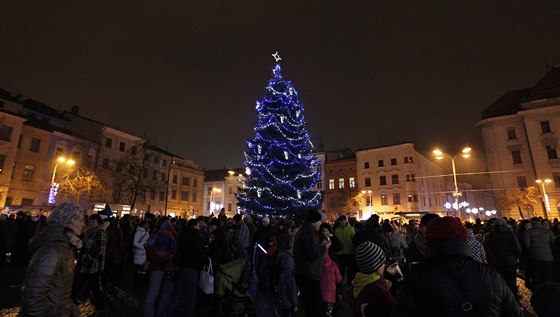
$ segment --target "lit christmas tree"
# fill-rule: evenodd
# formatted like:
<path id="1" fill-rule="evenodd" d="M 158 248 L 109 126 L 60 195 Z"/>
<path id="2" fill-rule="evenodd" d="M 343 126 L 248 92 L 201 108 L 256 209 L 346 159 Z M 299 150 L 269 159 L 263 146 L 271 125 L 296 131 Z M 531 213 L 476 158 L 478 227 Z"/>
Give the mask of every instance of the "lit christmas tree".
<path id="1" fill-rule="evenodd" d="M 312 190 L 314 186 L 320 179 L 320 173 L 317 169 L 318 163 L 314 151 L 314 147 L 310 140 L 310 134 L 306 129 L 303 104 L 299 101 L 298 94 L 291 82 L 283 79 L 281 72 L 280 58 L 277 52 L 273 55 L 276 61 L 273 71 L 273 77 L 268 83 L 266 96 L 256 103 L 258 118 L 254 138 L 247 141 L 247 147 L 245 151 L 246 178 L 237 195 L 240 207 L 244 208 L 247 213 L 261 216 L 268 215 L 284 216 L 306 211 L 310 208 L 314 208 L 320 205 L 322 197 L 319 192 Z"/>

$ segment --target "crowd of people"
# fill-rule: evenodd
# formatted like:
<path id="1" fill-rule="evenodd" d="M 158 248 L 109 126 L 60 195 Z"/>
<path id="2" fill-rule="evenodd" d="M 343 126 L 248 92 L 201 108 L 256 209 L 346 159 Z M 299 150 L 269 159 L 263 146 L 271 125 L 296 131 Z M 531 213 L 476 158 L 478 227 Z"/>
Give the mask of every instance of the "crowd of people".
<path id="1" fill-rule="evenodd" d="M 280 316 L 334 316 L 343 305 L 353 305 L 354 316 L 524 316 L 524 311 L 519 302 L 517 277 L 522 276 L 526 287 L 534 293 L 531 302 L 538 316 L 557 316 L 560 285 L 560 223 L 539 218 L 519 221 L 502 218 L 463 223 L 457 218 L 426 214 L 419 221 L 411 220 L 405 225 L 398 220 L 381 219 L 376 215 L 361 223 L 342 215 L 330 223 L 324 213 L 312 209 L 299 218 L 242 217 L 239 213 L 229 219 L 222 210 L 221 214 L 185 219 L 147 214 L 143 219 L 127 215 L 118 218 L 106 212 L 87 216 L 82 208 L 72 203 L 65 203 L 53 209 L 48 217 L 33 220 L 19 213 L 15 218 L 0 217 L 0 266 L 10 260 L 13 265 L 28 265 L 24 284 L 21 316 L 78 316 L 77 305 L 89 298 L 96 309 L 94 315 L 107 315 L 103 291 L 107 284 L 117 282 L 125 270 L 133 268 L 135 284 L 147 286 L 143 316 L 196 316 L 200 293 L 199 280 L 202 269 L 211 262 L 215 269 L 239 259 L 246 263 L 254 274 L 252 281 L 256 286 L 275 295 Z M 352 302 L 348 303 L 342 294 L 345 288 L 352 288 Z"/>

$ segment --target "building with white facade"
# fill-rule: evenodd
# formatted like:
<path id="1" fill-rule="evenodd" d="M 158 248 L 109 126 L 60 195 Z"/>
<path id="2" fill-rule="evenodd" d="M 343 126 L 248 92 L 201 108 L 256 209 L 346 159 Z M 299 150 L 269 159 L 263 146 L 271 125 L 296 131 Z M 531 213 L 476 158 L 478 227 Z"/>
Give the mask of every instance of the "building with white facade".
<path id="1" fill-rule="evenodd" d="M 519 211 L 523 213 L 524 218 L 536 216 L 542 216 L 551 218 L 559 217 L 560 173 L 560 159 L 558 153 L 560 130 L 560 65 L 556 65 L 533 87 L 508 92 L 482 112 L 482 120 L 477 123 L 481 130 L 489 169 L 499 214 L 506 217 L 520 218 Z M 511 201 L 514 196 L 522 196 L 523 190 L 529 187 L 534 187 L 538 188 L 540 195 L 538 203 L 520 199 L 515 203 Z M 537 180 L 547 180 L 551 182 L 536 183 Z"/>
<path id="2" fill-rule="evenodd" d="M 223 207 L 228 217 L 233 217 L 238 212 L 237 200 L 236 196 L 238 189 L 245 177 L 244 178 L 245 169 L 241 168 L 237 168 L 233 169 L 224 169 L 208 170 L 204 172 L 204 215 L 208 215 L 212 214 L 217 215 Z"/>

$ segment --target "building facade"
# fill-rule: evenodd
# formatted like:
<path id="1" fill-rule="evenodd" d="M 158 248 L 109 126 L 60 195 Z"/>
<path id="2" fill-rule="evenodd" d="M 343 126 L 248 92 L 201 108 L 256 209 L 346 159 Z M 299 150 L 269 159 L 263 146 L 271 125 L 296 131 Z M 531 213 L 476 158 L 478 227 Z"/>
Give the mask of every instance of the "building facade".
<path id="1" fill-rule="evenodd" d="M 477 124 L 481 130 L 493 188 L 499 214 L 503 216 L 517 218 L 527 218 L 535 216 L 554 218 L 559 216 L 560 174 L 560 159 L 558 155 L 560 128 L 560 65 L 556 65 L 533 87 L 508 92 L 482 112 L 482 119 Z M 526 197 L 527 189 L 532 187 L 538 191 L 539 197 Z M 537 184 L 537 180 L 543 181 Z"/>
<path id="2" fill-rule="evenodd" d="M 217 215 L 223 207 L 228 217 L 232 217 L 236 214 L 240 212 L 238 208 L 236 195 L 241 182 L 244 178 L 245 169 L 241 168 L 237 168 L 233 169 L 224 169 L 208 170 L 204 172 L 204 215 L 208 215 L 212 214 Z"/>
<path id="3" fill-rule="evenodd" d="M 324 191 L 325 195 L 324 200 L 324 204 L 326 204 L 326 213 L 329 221 L 333 221 L 340 215 L 346 215 L 354 217 L 358 219 L 362 218 L 358 195 L 359 191 L 357 185 L 356 158 L 353 152 L 350 157 L 345 157 L 338 159 L 331 158 L 330 160 L 325 161 L 325 165 L 324 169 L 326 182 Z"/>
<path id="4" fill-rule="evenodd" d="M 169 169 L 169 180 L 168 185 L 166 215 L 179 216 L 186 218 L 203 215 L 205 210 L 203 208 L 204 204 L 203 198 L 204 184 L 204 173 L 197 164 L 192 161 L 178 157 L 173 157 Z"/>

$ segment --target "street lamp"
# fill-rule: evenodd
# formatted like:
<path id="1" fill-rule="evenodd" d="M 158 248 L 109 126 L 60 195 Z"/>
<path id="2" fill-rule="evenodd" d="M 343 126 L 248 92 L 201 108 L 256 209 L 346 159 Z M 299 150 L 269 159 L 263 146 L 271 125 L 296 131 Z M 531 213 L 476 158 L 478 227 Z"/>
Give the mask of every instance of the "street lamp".
<path id="1" fill-rule="evenodd" d="M 541 185 L 542 192 L 543 194 L 545 207 L 544 212 L 545 219 L 548 219 L 548 215 L 549 215 L 551 211 L 548 196 L 545 189 L 545 183 L 550 183 L 553 181 L 549 179 L 540 180 L 542 179 L 537 179 L 536 182 Z"/>
<path id="2" fill-rule="evenodd" d="M 215 205 L 213 201 L 213 196 L 214 192 L 219 193 L 221 193 L 221 188 L 212 187 L 212 189 L 210 193 L 210 209 L 212 213 L 215 209 Z"/>
<path id="3" fill-rule="evenodd" d="M 361 192 L 364 196 L 367 192 L 368 196 L 367 197 L 369 201 L 369 204 L 367 204 L 370 208 L 369 207 L 370 215 L 369 214 L 370 218 L 373 214 L 372 205 L 372 190 L 362 190 Z M 362 217 L 363 219 L 363 216 Z"/>
<path id="4" fill-rule="evenodd" d="M 56 172 L 59 165 L 60 164 L 65 164 L 69 166 L 73 166 L 76 162 L 74 160 L 70 159 L 65 159 L 67 158 L 60 156 L 56 161 L 55 165 L 53 169 L 51 180 L 51 185 L 49 193 L 48 203 L 52 205 L 54 205 L 56 201 L 56 197 L 59 185 L 59 184 L 55 182 Z"/>
<path id="5" fill-rule="evenodd" d="M 457 216 L 461 219 L 461 213 L 459 205 L 459 198 L 462 194 L 458 189 L 456 169 L 455 163 L 455 159 L 459 156 L 466 158 L 470 157 L 471 147 L 465 147 L 460 151 L 452 157 L 438 149 L 433 150 L 434 155 L 437 160 L 443 160 L 444 156 L 450 159 L 452 163 L 452 168 L 454 183 L 454 190 L 453 195 L 455 198 L 455 207 L 457 211 Z"/>

